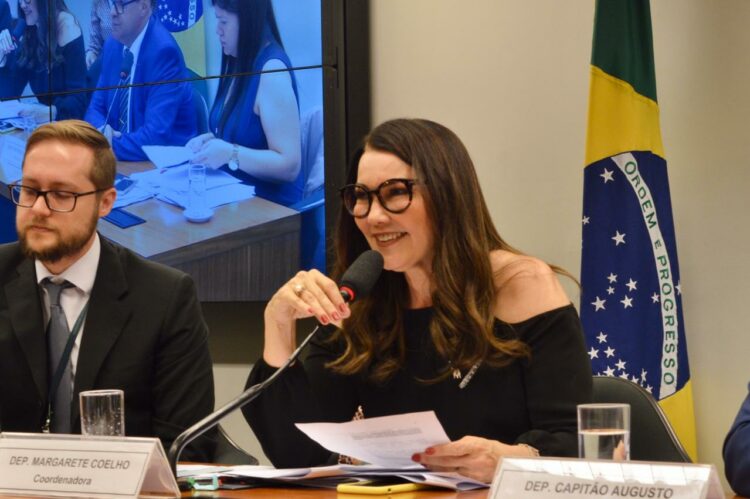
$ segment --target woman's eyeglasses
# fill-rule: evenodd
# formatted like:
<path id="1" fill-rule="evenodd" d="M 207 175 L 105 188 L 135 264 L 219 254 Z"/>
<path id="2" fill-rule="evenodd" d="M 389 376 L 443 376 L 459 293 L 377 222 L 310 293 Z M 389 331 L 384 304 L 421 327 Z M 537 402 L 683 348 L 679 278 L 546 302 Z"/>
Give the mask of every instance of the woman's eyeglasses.
<path id="1" fill-rule="evenodd" d="M 413 179 L 394 178 L 385 181 L 372 191 L 362 184 L 348 184 L 340 189 L 341 196 L 344 206 L 351 215 L 356 218 L 364 218 L 369 214 L 372 204 L 373 195 L 377 197 L 380 204 L 386 211 L 396 214 L 404 212 L 410 206 L 413 196 L 413 187 L 418 181 Z"/>

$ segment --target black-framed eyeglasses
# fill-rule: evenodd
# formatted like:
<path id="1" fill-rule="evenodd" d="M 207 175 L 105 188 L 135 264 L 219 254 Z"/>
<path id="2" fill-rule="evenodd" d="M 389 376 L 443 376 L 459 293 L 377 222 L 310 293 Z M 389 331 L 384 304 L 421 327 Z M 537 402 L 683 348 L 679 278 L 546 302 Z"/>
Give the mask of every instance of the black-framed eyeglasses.
<path id="1" fill-rule="evenodd" d="M 113 7 L 117 14 L 120 15 L 124 13 L 124 8 L 128 5 L 136 2 L 140 0 L 108 0 L 108 3 L 111 10 Z"/>
<path id="2" fill-rule="evenodd" d="M 382 207 L 387 211 L 396 214 L 404 212 L 411 204 L 413 196 L 413 186 L 420 182 L 414 179 L 395 178 L 386 180 L 372 191 L 362 184 L 348 184 L 340 189 L 341 196 L 344 206 L 351 215 L 356 218 L 364 218 L 369 214 L 372 204 L 373 195 L 377 197 Z"/>
<path id="3" fill-rule="evenodd" d="M 19 184 L 9 184 L 9 189 L 12 202 L 19 207 L 30 208 L 34 205 L 40 196 L 44 198 L 46 205 L 51 211 L 58 212 L 71 212 L 75 209 L 78 197 L 85 196 L 103 192 L 108 189 L 99 189 L 81 193 L 59 190 L 49 190 L 45 191 L 26 186 Z"/>

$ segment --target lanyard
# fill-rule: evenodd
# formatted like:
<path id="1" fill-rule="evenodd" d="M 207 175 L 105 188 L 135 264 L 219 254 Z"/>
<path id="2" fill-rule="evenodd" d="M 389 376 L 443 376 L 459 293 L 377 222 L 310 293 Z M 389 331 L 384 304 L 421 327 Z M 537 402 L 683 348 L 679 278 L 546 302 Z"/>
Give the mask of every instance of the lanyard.
<path id="1" fill-rule="evenodd" d="M 42 429 L 42 433 L 49 433 L 53 411 L 52 409 L 57 390 L 62 379 L 63 374 L 69 362 L 73 346 L 87 314 L 88 306 L 88 300 L 74 324 L 73 329 L 70 333 L 56 370 L 49 386 L 48 403 L 47 417 Z"/>

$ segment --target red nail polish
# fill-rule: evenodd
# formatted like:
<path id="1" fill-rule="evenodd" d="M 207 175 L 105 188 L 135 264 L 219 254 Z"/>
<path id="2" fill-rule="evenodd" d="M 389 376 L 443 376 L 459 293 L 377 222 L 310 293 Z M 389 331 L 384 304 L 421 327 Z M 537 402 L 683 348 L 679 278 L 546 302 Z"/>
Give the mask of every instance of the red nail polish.
<path id="1" fill-rule="evenodd" d="M 339 314 L 335 312 L 332 315 L 333 320 L 339 320 L 340 318 Z"/>
<path id="2" fill-rule="evenodd" d="M 425 451 L 426 454 L 431 455 L 435 453 L 435 449 L 431 447 L 428 447 Z"/>
<path id="3" fill-rule="evenodd" d="M 330 321 L 326 315 L 323 315 L 320 320 L 321 323 L 325 325 L 326 324 Z"/>
<path id="4" fill-rule="evenodd" d="M 416 453 L 412 455 L 411 459 L 415 462 L 419 462 L 421 461 L 421 457 L 420 454 Z"/>

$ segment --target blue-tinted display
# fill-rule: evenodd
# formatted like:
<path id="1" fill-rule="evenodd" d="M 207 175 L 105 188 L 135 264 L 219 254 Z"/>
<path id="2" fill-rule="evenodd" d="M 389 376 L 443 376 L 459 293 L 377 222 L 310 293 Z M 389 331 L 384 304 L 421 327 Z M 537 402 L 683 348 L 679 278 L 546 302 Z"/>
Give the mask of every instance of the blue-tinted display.
<path id="1" fill-rule="evenodd" d="M 319 1 L 283 0 L 146 0 L 0 0 L 0 157 L 0 183 L 18 181 L 25 139 L 36 124 L 73 117 L 87 120 L 109 137 L 118 160 L 118 173 L 129 178 L 128 189 L 118 193 L 118 207 L 147 221 L 125 229 L 101 220 L 99 232 L 145 256 L 192 272 L 203 300 L 263 299 L 299 267 L 324 267 L 323 145 L 323 80 L 321 40 L 321 7 Z M 206 167 L 200 195 L 211 216 L 186 216 L 198 194 L 190 170 L 195 163 Z M 0 239 L 14 240 L 14 209 L 6 196 L 0 200 Z"/>

